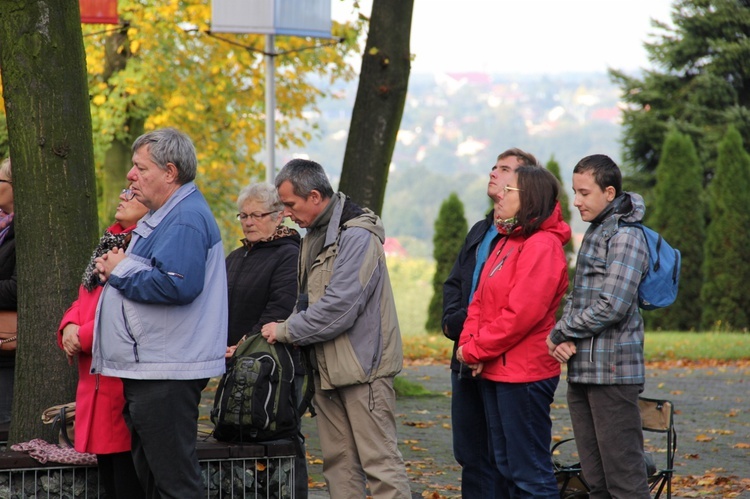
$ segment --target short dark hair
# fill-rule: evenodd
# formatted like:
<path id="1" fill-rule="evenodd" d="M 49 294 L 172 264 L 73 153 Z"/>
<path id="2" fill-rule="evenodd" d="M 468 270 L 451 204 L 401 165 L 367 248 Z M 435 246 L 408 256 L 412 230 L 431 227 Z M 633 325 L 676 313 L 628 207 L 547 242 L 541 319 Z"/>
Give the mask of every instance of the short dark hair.
<path id="1" fill-rule="evenodd" d="M 303 159 L 293 159 L 284 165 L 274 180 L 277 190 L 283 182 L 288 181 L 292 184 L 294 195 L 307 199 L 313 190 L 317 190 L 325 200 L 332 197 L 334 193 L 327 176 L 322 166 L 314 161 Z"/>
<path id="2" fill-rule="evenodd" d="M 527 237 L 537 231 L 542 224 L 554 212 L 560 190 L 560 184 L 554 175 L 546 169 L 533 166 L 520 166 L 515 172 L 517 176 L 520 199 L 520 208 L 516 218 L 523 236 Z"/>
<path id="3" fill-rule="evenodd" d="M 620 170 L 616 163 L 608 156 L 601 154 L 595 154 L 583 158 L 575 165 L 573 172 L 575 174 L 581 174 L 590 171 L 596 183 L 603 192 L 609 186 L 615 187 L 615 197 L 620 196 L 622 189 L 622 175 Z"/>
<path id="4" fill-rule="evenodd" d="M 510 148 L 498 155 L 497 160 L 503 159 L 507 157 L 516 157 L 520 163 L 519 166 L 533 166 L 540 167 L 541 165 L 533 154 L 527 152 L 521 149 L 517 148 Z"/>

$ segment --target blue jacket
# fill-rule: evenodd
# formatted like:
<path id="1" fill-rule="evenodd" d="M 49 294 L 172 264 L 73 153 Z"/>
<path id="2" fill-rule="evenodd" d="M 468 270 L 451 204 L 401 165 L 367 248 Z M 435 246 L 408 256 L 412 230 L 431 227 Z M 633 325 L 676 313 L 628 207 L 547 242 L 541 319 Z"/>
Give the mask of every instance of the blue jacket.
<path id="1" fill-rule="evenodd" d="M 127 251 L 128 257 L 115 267 L 101 295 L 95 321 L 92 373 L 134 379 L 201 379 L 220 375 L 224 373 L 228 311 L 226 272 L 220 232 L 206 201 L 191 182 L 180 187 L 160 209 L 150 212 L 138 223 Z"/>

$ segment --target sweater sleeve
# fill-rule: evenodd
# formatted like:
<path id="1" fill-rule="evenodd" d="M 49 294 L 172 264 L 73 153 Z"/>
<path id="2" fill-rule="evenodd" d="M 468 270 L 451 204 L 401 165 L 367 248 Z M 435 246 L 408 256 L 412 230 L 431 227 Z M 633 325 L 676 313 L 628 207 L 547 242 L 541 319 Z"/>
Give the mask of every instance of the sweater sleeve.
<path id="1" fill-rule="evenodd" d="M 468 309 L 467 304 L 463 303 L 462 270 L 462 262 L 466 248 L 466 243 L 465 243 L 448 277 L 443 286 L 443 306 L 442 327 L 444 335 L 448 338 L 454 341 L 458 341 L 466 318 Z"/>
<path id="2" fill-rule="evenodd" d="M 268 299 L 260 317 L 250 331 L 259 331 L 264 324 L 287 319 L 291 314 L 295 306 L 297 294 L 297 265 L 299 252 L 296 247 L 276 250 L 285 252 L 278 261 L 271 280 L 268 292 Z"/>

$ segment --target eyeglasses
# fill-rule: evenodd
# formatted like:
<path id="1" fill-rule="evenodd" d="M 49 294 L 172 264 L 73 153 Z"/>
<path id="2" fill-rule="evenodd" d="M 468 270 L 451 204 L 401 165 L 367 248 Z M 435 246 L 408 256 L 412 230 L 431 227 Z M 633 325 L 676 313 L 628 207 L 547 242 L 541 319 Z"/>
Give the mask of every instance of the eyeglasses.
<path id="1" fill-rule="evenodd" d="M 505 195 L 506 194 L 510 191 L 512 191 L 521 192 L 522 190 L 518 188 L 506 185 L 503 187 L 503 191 Z"/>
<path id="2" fill-rule="evenodd" d="M 277 211 L 270 211 L 263 213 L 256 213 L 246 214 L 241 212 L 236 215 L 237 220 L 244 221 L 249 218 L 254 221 L 256 221 L 274 213 L 277 213 Z"/>
<path id="3" fill-rule="evenodd" d="M 130 189 L 125 188 L 124 190 L 123 188 L 120 194 L 122 196 L 124 195 L 126 200 L 129 201 L 135 198 L 135 193 Z"/>
<path id="4" fill-rule="evenodd" d="M 5 183 L 12 184 L 12 181 L 3 179 L 0 179 L 0 183 Z"/>

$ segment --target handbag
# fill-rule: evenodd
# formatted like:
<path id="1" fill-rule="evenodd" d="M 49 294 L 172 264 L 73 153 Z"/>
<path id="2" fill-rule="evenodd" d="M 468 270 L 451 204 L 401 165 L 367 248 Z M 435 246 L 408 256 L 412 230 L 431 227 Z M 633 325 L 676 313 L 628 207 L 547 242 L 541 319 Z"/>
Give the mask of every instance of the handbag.
<path id="1" fill-rule="evenodd" d="M 17 311 L 11 310 L 0 310 L 0 355 L 5 356 L 14 356 L 17 345 Z"/>
<path id="2" fill-rule="evenodd" d="M 61 446 L 74 447 L 74 436 L 75 416 L 76 402 L 72 402 L 64 404 L 56 405 L 44 410 L 41 417 L 44 424 L 52 424 L 54 432 L 59 433 L 58 441 Z"/>

